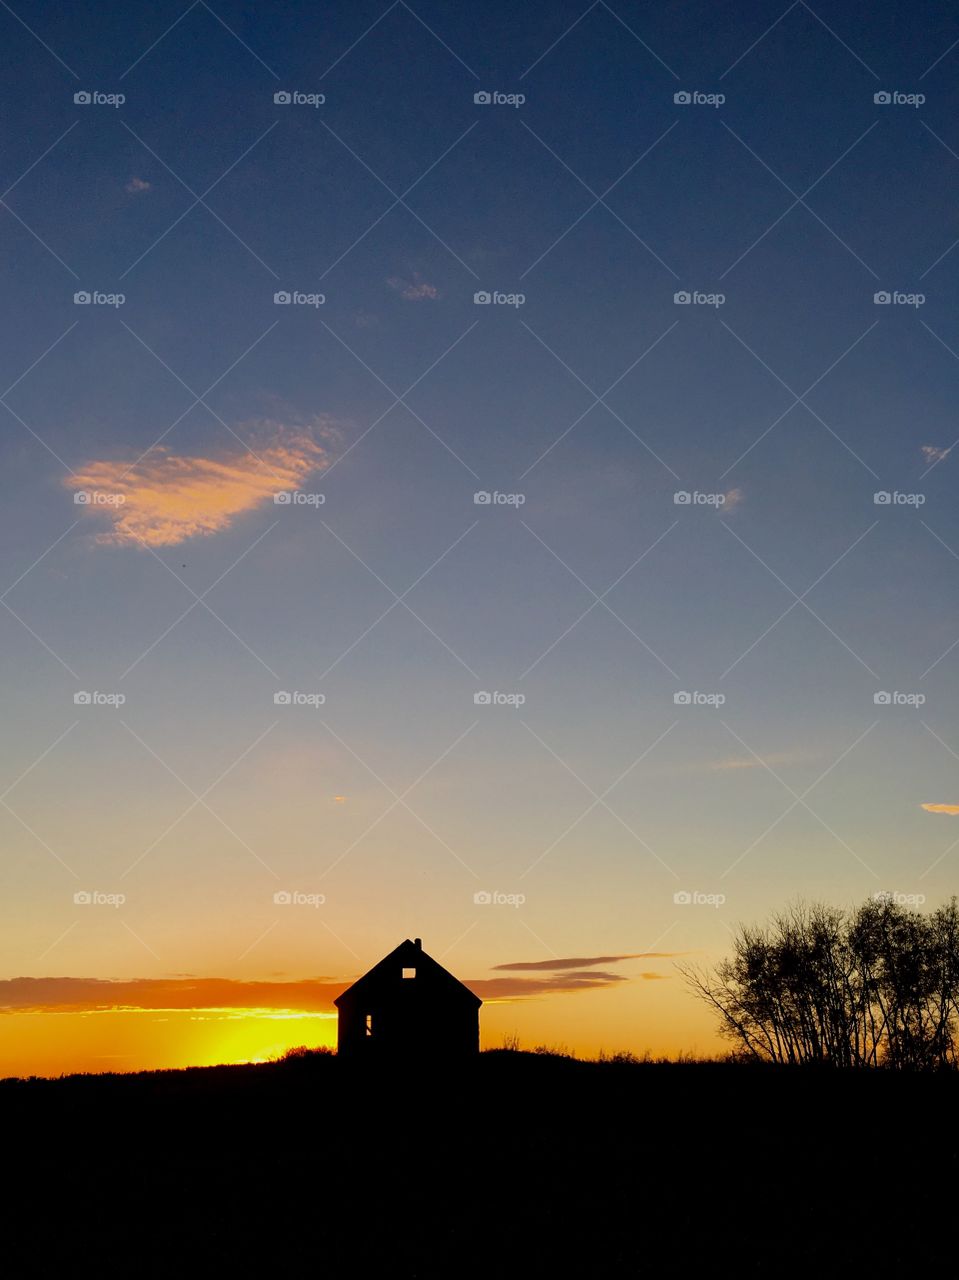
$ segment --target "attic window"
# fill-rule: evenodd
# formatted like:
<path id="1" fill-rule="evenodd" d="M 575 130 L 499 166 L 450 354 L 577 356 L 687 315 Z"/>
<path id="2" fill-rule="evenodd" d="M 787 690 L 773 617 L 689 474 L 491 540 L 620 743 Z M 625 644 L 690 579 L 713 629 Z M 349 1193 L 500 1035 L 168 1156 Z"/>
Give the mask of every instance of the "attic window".
<path id="1" fill-rule="evenodd" d="M 416 975 L 416 967 L 404 967 L 402 970 L 402 979 L 415 979 Z"/>

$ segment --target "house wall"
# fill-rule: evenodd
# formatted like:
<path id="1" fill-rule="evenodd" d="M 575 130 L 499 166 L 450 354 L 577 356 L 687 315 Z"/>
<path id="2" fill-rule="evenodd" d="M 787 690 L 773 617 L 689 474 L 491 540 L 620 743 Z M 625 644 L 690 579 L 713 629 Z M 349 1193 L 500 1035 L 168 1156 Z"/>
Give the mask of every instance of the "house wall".
<path id="1" fill-rule="evenodd" d="M 477 1053 L 479 1048 L 479 1011 L 467 1001 L 437 1001 L 397 992 L 383 998 L 339 1010 L 338 1027 L 338 1052 L 344 1056 L 381 1056 L 387 1054 L 405 1057 L 436 1057 L 465 1056 Z M 366 1014 L 372 1018 L 372 1035 L 366 1035 Z"/>

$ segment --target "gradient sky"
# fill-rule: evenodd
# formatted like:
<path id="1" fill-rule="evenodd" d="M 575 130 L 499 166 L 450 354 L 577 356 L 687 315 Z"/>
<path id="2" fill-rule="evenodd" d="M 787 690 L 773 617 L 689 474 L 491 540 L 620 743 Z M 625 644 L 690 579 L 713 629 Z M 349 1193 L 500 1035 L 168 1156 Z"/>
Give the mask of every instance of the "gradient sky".
<path id="1" fill-rule="evenodd" d="M 954 892 L 959 844 L 959 514 L 956 509 L 959 225 L 959 19 L 932 3 L 481 4 L 51 4 L 2 5 L 2 302 L 0 574 L 0 1007 L 0 1073 L 163 1066 L 267 1056 L 289 1044 L 333 1042 L 332 995 L 409 935 L 484 996 L 483 1041 L 663 1052 L 716 1050 L 713 1022 L 685 990 L 674 961 L 719 959 L 737 921 L 760 919 L 798 895 L 851 904 L 879 891 L 916 895 L 932 907 Z M 278 291 L 325 296 L 322 305 L 275 305 Z M 480 290 L 525 296 L 522 305 L 473 303 Z M 125 296 L 122 305 L 74 303 L 79 291 Z M 675 303 L 677 291 L 724 296 L 721 305 Z M 677 705 L 681 692 L 724 696 L 724 704 Z M 523 502 L 475 503 L 475 492 L 521 495 Z M 526 101 L 474 103 L 481 90 Z M 75 104 L 78 91 L 127 99 Z M 274 103 L 293 91 L 327 101 Z M 476 692 L 515 696 L 475 705 Z"/>

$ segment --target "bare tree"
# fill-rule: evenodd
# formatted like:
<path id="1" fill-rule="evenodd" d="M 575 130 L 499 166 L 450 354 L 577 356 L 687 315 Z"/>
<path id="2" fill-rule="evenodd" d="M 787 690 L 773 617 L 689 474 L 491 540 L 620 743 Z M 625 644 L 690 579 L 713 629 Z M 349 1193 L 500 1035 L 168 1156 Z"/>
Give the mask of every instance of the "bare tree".
<path id="1" fill-rule="evenodd" d="M 957 1018 L 959 1014 L 959 909 L 955 900 L 929 915 L 910 909 L 889 895 L 876 897 L 850 913 L 821 903 L 799 903 L 776 915 L 767 927 L 741 926 L 734 936 L 732 954 L 713 969 L 679 966 L 693 992 L 718 1014 L 721 1033 L 748 1057 L 777 1063 L 929 1069 L 957 1066 Z"/>

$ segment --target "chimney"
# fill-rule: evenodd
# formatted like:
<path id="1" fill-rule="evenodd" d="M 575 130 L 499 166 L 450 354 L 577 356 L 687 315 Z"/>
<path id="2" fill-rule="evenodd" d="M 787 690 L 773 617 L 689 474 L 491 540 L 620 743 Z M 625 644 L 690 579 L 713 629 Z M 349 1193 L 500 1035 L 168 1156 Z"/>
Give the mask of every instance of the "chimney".
<path id="1" fill-rule="evenodd" d="M 415 938 L 413 941 L 414 946 L 418 949 L 421 949 L 422 944 L 422 940 L 419 938 Z"/>

